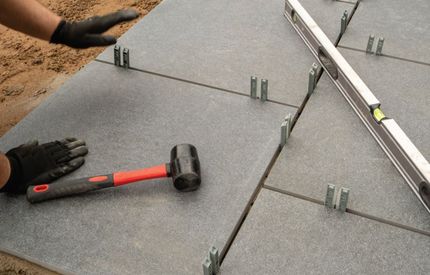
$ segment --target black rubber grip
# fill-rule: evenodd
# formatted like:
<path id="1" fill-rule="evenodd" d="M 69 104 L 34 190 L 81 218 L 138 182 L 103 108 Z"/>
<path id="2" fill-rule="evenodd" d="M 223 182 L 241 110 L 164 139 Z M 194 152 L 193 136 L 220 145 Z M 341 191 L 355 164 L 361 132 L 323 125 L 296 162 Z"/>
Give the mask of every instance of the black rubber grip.
<path id="1" fill-rule="evenodd" d="M 107 175 L 92 177 L 76 179 L 68 181 L 54 183 L 50 184 L 46 184 L 33 186 L 29 186 L 27 190 L 27 200 L 31 203 L 35 203 L 58 198 L 74 195 L 105 188 L 114 187 L 113 177 L 112 173 L 111 175 Z"/>

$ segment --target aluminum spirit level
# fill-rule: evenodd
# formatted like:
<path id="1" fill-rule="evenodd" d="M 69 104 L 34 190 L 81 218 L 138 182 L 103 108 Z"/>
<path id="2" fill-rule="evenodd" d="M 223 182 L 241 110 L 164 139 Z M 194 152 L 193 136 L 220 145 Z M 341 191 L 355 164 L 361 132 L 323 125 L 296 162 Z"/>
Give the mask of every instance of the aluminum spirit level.
<path id="1" fill-rule="evenodd" d="M 370 132 L 405 180 L 426 209 L 430 214 L 430 164 L 424 157 L 394 120 L 385 116 L 381 109 L 381 104 L 371 91 L 344 58 L 299 2 L 298 0 L 286 0 L 285 11 L 285 16 L 289 21 L 332 80 L 338 89 L 343 95 Z"/>

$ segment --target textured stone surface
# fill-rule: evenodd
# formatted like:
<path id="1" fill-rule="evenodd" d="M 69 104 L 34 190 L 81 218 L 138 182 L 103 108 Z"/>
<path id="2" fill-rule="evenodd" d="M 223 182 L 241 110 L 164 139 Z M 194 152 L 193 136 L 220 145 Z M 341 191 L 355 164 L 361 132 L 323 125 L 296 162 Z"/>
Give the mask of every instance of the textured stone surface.
<path id="1" fill-rule="evenodd" d="M 206 84 L 246 94 L 250 94 L 250 76 L 256 76 L 260 80 L 264 78 L 269 80 L 269 99 L 280 101 L 297 106 L 301 105 L 307 92 L 307 82 L 309 69 L 315 60 L 303 42 L 283 15 L 285 4 L 284 0 L 220 0 L 216 1 L 198 0 L 183 1 L 173 0 L 165 0 L 129 31 L 119 39 L 119 44 L 130 49 L 131 66 L 137 68 Z M 113 46 L 97 58 L 103 60 L 113 62 Z M 332 7 L 325 8 L 331 15 Z"/>
<path id="2" fill-rule="evenodd" d="M 341 19 L 345 10 L 347 11 L 349 15 L 350 15 L 355 4 L 337 1 L 329 0 L 299 0 L 302 6 L 303 6 L 313 19 L 332 42 L 333 43 L 335 42 L 340 32 L 341 24 Z"/>
<path id="3" fill-rule="evenodd" d="M 390 161 L 343 97 L 327 77 L 323 76 L 319 82 L 315 92 L 310 99 L 297 123 L 287 144 L 282 151 L 265 184 L 310 197 L 315 199 L 324 200 L 327 184 L 332 183 L 339 187 L 346 187 L 351 189 L 348 207 L 352 209 L 414 227 L 425 230 L 430 231 L 430 216 L 425 210 Z"/>
<path id="4" fill-rule="evenodd" d="M 387 116 L 395 119 L 400 126 L 421 152 L 429 161 L 430 157 L 430 122 L 429 118 L 430 96 L 428 90 L 430 82 L 430 66 L 423 65 L 384 57 L 378 57 L 370 56 L 360 52 L 344 49 L 340 49 L 341 53 L 372 91 L 381 103 L 382 109 Z"/>
<path id="5" fill-rule="evenodd" d="M 379 37 L 384 37 L 383 54 L 424 62 L 430 65 L 430 54 L 428 50 L 430 43 L 430 17 L 429 13 L 430 7 L 430 1 L 426 0 L 413 0 L 409 1 L 393 0 L 388 2 L 384 0 L 372 0 L 368 1 L 361 1 L 357 10 L 349 25 L 347 30 L 340 43 L 341 46 L 351 47 L 357 49 L 366 50 L 368 38 L 370 34 L 374 34 L 376 38 L 374 46 L 374 50 L 376 49 L 377 39 Z"/>
<path id="6" fill-rule="evenodd" d="M 427 274 L 430 269 L 430 263 L 427 258 L 430 252 L 430 237 L 349 214 L 342 214 L 335 211 L 327 211 L 323 206 L 278 193 L 263 189 L 256 201 L 225 259 L 221 267 L 221 274 L 368 274 Z"/>
<path id="7" fill-rule="evenodd" d="M 221 249 L 226 242 L 269 162 L 278 146 L 280 126 L 286 114 L 295 110 L 282 105 L 255 100 L 245 97 L 133 71 L 126 71 L 107 64 L 95 62 L 89 65 L 70 80 L 63 87 L 17 125 L 0 140 L 2 151 L 33 138 L 48 141 L 66 136 L 76 136 L 87 141 L 90 151 L 85 165 L 67 178 L 75 178 L 155 165 L 169 161 L 170 149 L 177 143 L 193 143 L 199 150 L 203 182 L 198 192 L 180 193 L 173 188 L 170 179 L 152 181 L 31 205 L 22 197 L 0 195 L 0 246 L 50 265 L 80 274 L 195 274 L 201 272 L 201 263 L 212 243 Z"/>

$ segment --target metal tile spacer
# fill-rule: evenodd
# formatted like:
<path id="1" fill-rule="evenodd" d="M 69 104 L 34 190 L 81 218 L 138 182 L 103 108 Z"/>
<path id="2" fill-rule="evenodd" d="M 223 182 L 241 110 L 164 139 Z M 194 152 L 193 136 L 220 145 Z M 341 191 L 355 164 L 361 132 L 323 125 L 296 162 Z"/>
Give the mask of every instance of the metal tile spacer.
<path id="1" fill-rule="evenodd" d="M 310 96 L 314 91 L 316 83 L 316 74 L 313 68 L 309 71 L 309 75 L 308 90 L 308 95 Z"/>
<path id="2" fill-rule="evenodd" d="M 253 76 L 251 78 L 251 84 L 250 97 L 254 99 L 258 98 L 257 97 L 257 77 Z"/>
<path id="3" fill-rule="evenodd" d="M 347 24 L 347 14 L 345 17 L 345 14 L 344 14 L 341 19 L 341 34 L 344 34 L 346 30 Z"/>
<path id="4" fill-rule="evenodd" d="M 372 33 L 369 37 L 366 50 L 366 53 L 373 54 L 373 45 L 375 37 Z"/>
<path id="5" fill-rule="evenodd" d="M 341 212 L 345 212 L 347 208 L 348 201 L 349 195 L 350 190 L 347 188 L 342 187 L 340 190 L 340 194 L 339 205 L 338 210 Z"/>
<path id="6" fill-rule="evenodd" d="M 121 66 L 121 47 L 119 45 L 115 45 L 114 48 L 114 62 L 115 66 Z"/>
<path id="7" fill-rule="evenodd" d="M 382 56 L 382 50 L 384 42 L 384 38 L 382 37 L 378 39 L 377 47 L 376 51 L 376 55 L 380 56 L 381 54 Z"/>
<path id="8" fill-rule="evenodd" d="M 317 82 L 317 78 L 318 74 L 319 66 L 317 63 L 313 63 L 312 66 L 312 70 L 314 70 L 315 76 L 314 89 L 316 86 Z"/>
<path id="9" fill-rule="evenodd" d="M 343 14 L 344 17 L 345 15 L 346 19 L 348 19 L 348 15 L 349 17 L 348 12 L 346 9 Z"/>
<path id="10" fill-rule="evenodd" d="M 335 195 L 336 186 L 332 184 L 328 184 L 327 189 L 325 201 L 324 205 L 328 208 L 332 209 L 335 208 L 335 202 L 334 204 Z"/>
<path id="11" fill-rule="evenodd" d="M 262 79 L 261 82 L 261 95 L 260 100 L 263 102 L 267 101 L 268 97 L 268 80 L 266 79 Z"/>
<path id="12" fill-rule="evenodd" d="M 206 257 L 202 264 L 203 270 L 203 274 L 206 275 L 213 275 L 213 266 L 211 260 L 210 261 L 209 257 Z"/>
<path id="13" fill-rule="evenodd" d="M 315 73 L 317 73 L 319 68 L 318 64 L 314 62 L 312 65 L 312 71 L 313 69 Z"/>
<path id="14" fill-rule="evenodd" d="M 212 246 L 209 251 L 209 257 L 211 261 L 212 265 L 212 268 L 213 274 L 217 274 L 219 272 L 220 266 L 220 262 L 218 249 L 216 247 Z"/>
<path id="15" fill-rule="evenodd" d="M 285 118 L 284 122 L 281 125 L 281 135 L 280 146 L 283 147 L 284 147 L 290 135 L 291 129 L 292 119 L 292 115 L 290 114 L 288 114 Z"/>
<path id="16" fill-rule="evenodd" d="M 128 48 L 124 48 L 123 51 L 123 67 L 126 68 L 126 69 L 130 67 L 129 54 L 129 50 Z"/>

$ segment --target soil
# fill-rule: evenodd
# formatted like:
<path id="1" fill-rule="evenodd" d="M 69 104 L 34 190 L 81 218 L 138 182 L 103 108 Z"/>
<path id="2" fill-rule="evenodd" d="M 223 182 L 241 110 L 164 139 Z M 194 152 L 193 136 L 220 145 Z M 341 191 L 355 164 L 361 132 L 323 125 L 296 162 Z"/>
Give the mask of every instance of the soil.
<path id="1" fill-rule="evenodd" d="M 0 275 L 18 275 L 16 274 L 23 275 L 58 275 L 58 273 L 51 271 L 22 259 L 13 256 L 5 253 L 0 253 Z"/>
<path id="2" fill-rule="evenodd" d="M 62 83 L 102 52 L 105 48 L 95 48 L 83 50 L 76 50 L 64 46 L 54 45 L 16 32 L 0 25 L 0 137 L 51 94 L 55 92 Z M 112 28 L 109 33 L 118 36 L 122 34 L 163 0 L 38 0 L 43 4 L 67 20 L 79 20 L 96 15 L 101 15 L 121 9 L 128 8 L 134 8 L 142 14 L 139 19 Z M 0 275 L 25 274 L 57 274 L 49 271 L 27 261 L 16 258 L 0 251 Z"/>

